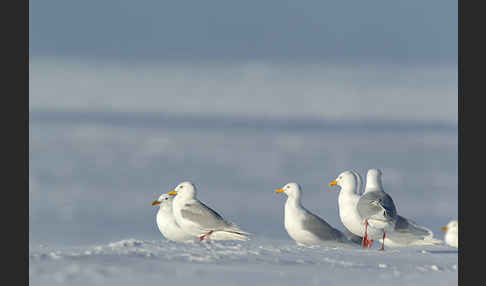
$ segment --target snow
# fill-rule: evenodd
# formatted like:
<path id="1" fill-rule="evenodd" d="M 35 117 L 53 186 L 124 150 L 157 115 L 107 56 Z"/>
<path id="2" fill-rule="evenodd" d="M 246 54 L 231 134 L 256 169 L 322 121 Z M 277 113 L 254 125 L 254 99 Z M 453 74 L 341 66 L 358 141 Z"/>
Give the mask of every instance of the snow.
<path id="1" fill-rule="evenodd" d="M 288 241 L 264 239 L 257 239 L 245 242 L 209 242 L 184 244 L 161 240 L 148 241 L 133 239 L 126 239 L 106 244 L 55 249 L 45 246 L 30 249 L 29 274 L 30 285 L 127 285 L 155 283 L 185 285 L 252 285 L 256 284 L 275 285 L 349 285 L 359 283 L 359 285 L 376 285 L 382 283 L 389 285 L 457 285 L 457 251 L 447 246 L 429 246 L 426 253 L 420 252 L 424 248 L 413 247 L 378 251 L 377 246 L 371 249 L 322 247 L 304 247 Z"/>

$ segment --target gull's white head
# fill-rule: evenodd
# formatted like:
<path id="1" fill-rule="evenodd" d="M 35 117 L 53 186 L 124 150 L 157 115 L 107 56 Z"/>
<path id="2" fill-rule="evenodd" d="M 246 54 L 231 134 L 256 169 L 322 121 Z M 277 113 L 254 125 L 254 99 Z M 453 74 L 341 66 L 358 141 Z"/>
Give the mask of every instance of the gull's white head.
<path id="1" fill-rule="evenodd" d="M 441 227 L 441 230 L 446 231 L 456 231 L 457 233 L 458 229 L 458 222 L 457 220 L 453 220 L 451 221 L 446 225 Z"/>
<path id="2" fill-rule="evenodd" d="M 281 188 L 276 189 L 275 192 L 278 193 L 284 193 L 289 197 L 295 198 L 299 198 L 301 195 L 301 189 L 300 185 L 294 182 L 290 182 Z"/>
<path id="3" fill-rule="evenodd" d="M 163 194 L 158 198 L 159 199 L 153 201 L 152 204 L 152 206 L 156 205 L 160 205 L 160 207 L 169 206 L 170 206 L 172 201 L 173 197 L 167 193 Z"/>
<path id="4" fill-rule="evenodd" d="M 343 172 L 339 174 L 337 178 L 328 183 L 330 184 L 328 185 L 332 186 L 336 185 L 341 187 L 341 190 L 354 192 L 356 193 L 358 192 L 359 182 L 359 176 L 357 172 L 348 170 Z"/>
<path id="5" fill-rule="evenodd" d="M 370 190 L 373 189 L 383 189 L 382 178 L 383 175 L 381 170 L 379 169 L 374 168 L 368 170 L 366 180 L 366 185 L 365 192 Z"/>
<path id="6" fill-rule="evenodd" d="M 167 194 L 172 195 L 176 195 L 179 197 L 194 198 L 196 195 L 196 189 L 195 185 L 191 182 L 190 181 L 186 181 L 179 184 L 172 190 Z"/>
<path id="7" fill-rule="evenodd" d="M 172 199 L 172 197 L 168 194 L 161 194 L 159 198 L 152 202 L 153 207 L 155 205 L 159 205 L 165 203 L 167 201 L 173 200 Z"/>

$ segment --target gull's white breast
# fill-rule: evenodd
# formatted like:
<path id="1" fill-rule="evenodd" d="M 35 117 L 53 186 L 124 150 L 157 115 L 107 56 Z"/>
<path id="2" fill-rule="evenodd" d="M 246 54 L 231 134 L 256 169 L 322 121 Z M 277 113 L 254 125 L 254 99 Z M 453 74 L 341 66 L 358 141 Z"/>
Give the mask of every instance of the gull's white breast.
<path id="1" fill-rule="evenodd" d="M 359 199 L 359 197 L 349 197 L 341 192 L 338 197 L 339 215 L 342 222 L 345 227 L 352 233 L 359 236 L 364 236 L 365 227 L 362 223 L 362 219 L 358 212 L 357 207 L 357 202 Z"/>
<path id="2" fill-rule="evenodd" d="M 294 240 L 299 244 L 315 245 L 322 242 L 318 237 L 303 228 L 303 222 L 305 218 L 305 211 L 294 206 L 286 202 L 284 212 L 284 225 L 286 230 L 290 237 Z"/>
<path id="3" fill-rule="evenodd" d="M 171 210 L 167 209 L 159 208 L 156 217 L 156 222 L 159 230 L 163 235 L 165 237 L 169 240 L 178 241 L 187 241 L 193 239 L 193 237 L 186 233 L 180 228 L 175 219 Z"/>

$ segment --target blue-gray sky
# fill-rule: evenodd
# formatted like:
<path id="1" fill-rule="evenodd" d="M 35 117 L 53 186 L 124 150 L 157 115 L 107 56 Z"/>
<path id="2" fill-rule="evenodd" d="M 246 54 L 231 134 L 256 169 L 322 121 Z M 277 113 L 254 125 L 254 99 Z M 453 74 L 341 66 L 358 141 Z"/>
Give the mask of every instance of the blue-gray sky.
<path id="1" fill-rule="evenodd" d="M 250 0 L 244 1 L 214 0 L 200 1 L 169 1 L 87 0 L 81 1 L 46 0 L 30 2 L 30 56 L 56 56 L 99 59 L 130 60 L 244 60 L 292 61 L 362 62 L 453 64 L 457 63 L 457 1 L 448 0 L 366 1 L 357 0 L 339 1 L 260 1 Z"/>

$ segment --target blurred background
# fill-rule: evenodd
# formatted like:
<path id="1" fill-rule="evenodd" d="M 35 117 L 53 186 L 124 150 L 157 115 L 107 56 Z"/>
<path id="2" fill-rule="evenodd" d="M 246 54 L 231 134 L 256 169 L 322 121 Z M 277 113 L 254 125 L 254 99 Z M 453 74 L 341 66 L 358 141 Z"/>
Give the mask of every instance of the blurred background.
<path id="1" fill-rule="evenodd" d="M 382 168 L 385 189 L 393 198 L 400 214 L 432 229 L 437 237 L 444 238 L 439 227 L 457 216 L 458 193 L 457 80 L 457 1 L 340 1 L 329 3 L 321 1 L 76 1 L 46 0 L 29 3 L 30 66 L 29 71 L 29 244 L 73 245 L 101 243 L 133 237 L 139 239 L 162 239 L 155 223 L 156 209 L 149 203 L 182 181 L 191 180 L 198 186 L 200 199 L 226 217 L 257 236 L 290 240 L 283 226 L 283 207 L 286 197 L 273 193 L 274 189 L 293 180 L 303 187 L 303 205 L 342 231 L 337 206 L 338 192 L 327 185 L 343 171 L 354 168 L 364 177 L 368 168 Z"/>

